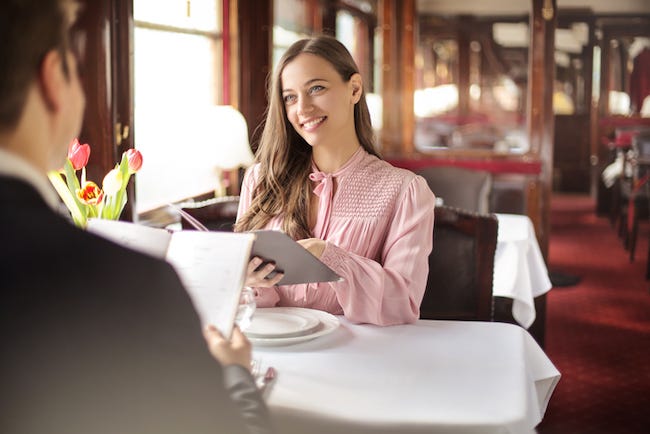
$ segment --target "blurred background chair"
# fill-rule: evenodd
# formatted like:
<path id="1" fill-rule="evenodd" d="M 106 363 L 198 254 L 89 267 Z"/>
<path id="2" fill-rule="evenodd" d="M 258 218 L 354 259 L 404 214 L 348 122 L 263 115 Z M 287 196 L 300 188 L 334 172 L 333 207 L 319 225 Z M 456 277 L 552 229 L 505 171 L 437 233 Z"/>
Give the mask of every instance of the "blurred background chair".
<path id="1" fill-rule="evenodd" d="M 196 219 L 210 230 L 217 231 L 233 231 L 233 226 L 236 220 L 239 202 L 239 196 L 227 196 L 223 197 L 213 198 L 204 201 L 192 203 L 185 203 L 181 205 L 182 210 L 186 212 Z M 196 229 L 184 219 L 181 219 L 181 223 L 182 229 Z"/>
<path id="2" fill-rule="evenodd" d="M 449 166 L 434 166 L 417 170 L 416 173 L 424 177 L 431 189 L 437 197 L 442 199 L 444 205 L 460 208 L 465 210 L 484 214 L 489 212 L 490 196 L 492 185 L 492 177 L 490 173 L 486 171 L 468 169 L 459 167 Z"/>
<path id="3" fill-rule="evenodd" d="M 497 242 L 498 224 L 496 216 L 480 214 L 446 206 L 440 206 L 435 208 L 434 237 L 433 249 L 429 257 L 429 274 L 424 297 L 420 307 L 420 318 L 424 319 L 493 321 L 493 281 L 494 259 Z"/>
<path id="4" fill-rule="evenodd" d="M 629 232 L 627 235 L 627 246 L 629 250 L 629 257 L 631 262 L 634 261 L 639 224 L 640 219 L 648 219 L 650 216 L 650 131 L 646 131 L 638 134 L 632 140 L 632 156 L 630 160 L 633 174 L 628 199 L 628 222 Z"/>

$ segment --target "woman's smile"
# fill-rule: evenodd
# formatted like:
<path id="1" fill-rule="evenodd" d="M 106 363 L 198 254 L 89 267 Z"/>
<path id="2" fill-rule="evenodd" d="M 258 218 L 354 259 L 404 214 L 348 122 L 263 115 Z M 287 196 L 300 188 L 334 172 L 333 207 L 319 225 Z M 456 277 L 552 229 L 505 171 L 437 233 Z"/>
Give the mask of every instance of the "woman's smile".
<path id="1" fill-rule="evenodd" d="M 312 118 L 300 124 L 303 130 L 310 132 L 315 130 L 328 118 L 325 116 L 320 116 L 322 117 Z"/>

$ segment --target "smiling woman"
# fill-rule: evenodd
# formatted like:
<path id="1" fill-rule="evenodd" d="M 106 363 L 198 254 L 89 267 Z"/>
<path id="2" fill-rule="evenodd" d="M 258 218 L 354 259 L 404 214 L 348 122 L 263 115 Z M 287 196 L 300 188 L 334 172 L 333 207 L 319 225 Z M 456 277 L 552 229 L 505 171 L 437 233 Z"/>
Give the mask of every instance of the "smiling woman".
<path id="1" fill-rule="evenodd" d="M 270 105 L 255 164 L 245 175 L 236 230 L 279 229 L 286 232 L 342 277 L 344 281 L 313 284 L 275 286 L 283 276 L 273 277 L 273 266 L 249 272 L 246 284 L 256 288 L 258 306 L 308 307 L 344 315 L 353 322 L 387 325 L 413 322 L 417 320 L 428 272 L 427 258 L 432 246 L 434 198 L 424 179 L 408 171 L 395 168 L 379 158 L 374 146 L 374 138 L 364 91 L 364 82 L 352 57 L 343 44 L 331 37 L 321 36 L 298 41 L 288 49 L 278 63 L 269 89 Z M 253 261 L 250 270 L 256 270 Z"/>

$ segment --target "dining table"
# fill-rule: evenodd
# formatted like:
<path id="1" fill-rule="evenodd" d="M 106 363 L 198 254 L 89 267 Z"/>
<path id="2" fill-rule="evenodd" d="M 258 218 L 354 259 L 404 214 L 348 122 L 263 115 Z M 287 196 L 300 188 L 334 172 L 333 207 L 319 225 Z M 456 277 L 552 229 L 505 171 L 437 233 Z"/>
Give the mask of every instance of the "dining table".
<path id="1" fill-rule="evenodd" d="M 533 225 L 529 217 L 525 215 L 497 213 L 498 227 L 498 232 L 494 263 L 493 286 L 493 295 L 512 299 L 512 316 L 521 326 L 528 328 L 532 325 L 536 317 L 536 313 L 534 299 L 550 290 L 552 286 L 545 261 L 540 249 Z"/>
<path id="2" fill-rule="evenodd" d="M 561 374 L 526 330 L 514 324 L 491 322 L 420 320 L 413 324 L 382 326 L 353 323 L 338 315 L 336 325 L 329 333 L 313 339 L 295 340 L 285 345 L 268 346 L 253 344 L 254 356 L 261 364 L 275 368 L 276 376 L 266 391 L 266 398 L 276 430 L 282 433 L 391 434 L 440 433 L 533 433 L 543 417 L 549 400 Z"/>

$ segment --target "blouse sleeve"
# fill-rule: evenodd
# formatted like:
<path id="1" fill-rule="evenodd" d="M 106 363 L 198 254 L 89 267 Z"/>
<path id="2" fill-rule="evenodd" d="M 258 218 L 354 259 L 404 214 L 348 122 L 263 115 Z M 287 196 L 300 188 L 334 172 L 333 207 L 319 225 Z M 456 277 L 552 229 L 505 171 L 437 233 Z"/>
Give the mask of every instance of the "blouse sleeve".
<path id="1" fill-rule="evenodd" d="M 241 218 L 249 208 L 252 201 L 252 195 L 255 185 L 258 169 L 257 164 L 246 171 L 242 184 L 238 209 L 237 220 Z M 279 297 L 275 288 L 276 287 L 262 288 L 255 287 L 257 288 L 253 288 L 255 292 L 255 299 L 257 307 L 273 307 L 278 303 Z"/>
<path id="2" fill-rule="evenodd" d="M 245 213 L 251 205 L 252 197 L 252 193 L 254 188 L 255 182 L 255 174 L 253 173 L 255 170 L 255 165 L 245 172 L 244 177 L 242 183 L 239 202 L 238 207 L 237 220 L 239 220 Z"/>
<path id="3" fill-rule="evenodd" d="M 328 242 L 320 259 L 346 280 L 331 285 L 347 318 L 352 322 L 385 325 L 415 322 L 419 317 L 419 307 L 423 297 L 428 276 L 428 257 L 432 249 L 433 241 L 434 207 L 435 198 L 423 177 L 416 176 L 410 183 L 396 205 L 392 221 L 385 239 L 380 262 L 351 253 Z"/>

